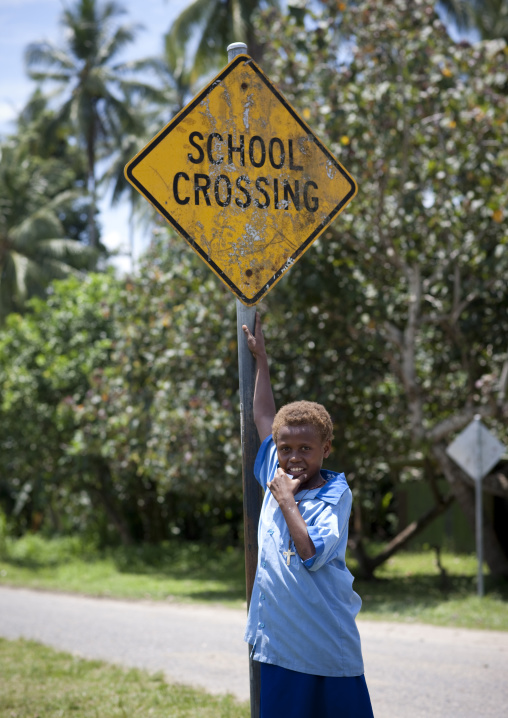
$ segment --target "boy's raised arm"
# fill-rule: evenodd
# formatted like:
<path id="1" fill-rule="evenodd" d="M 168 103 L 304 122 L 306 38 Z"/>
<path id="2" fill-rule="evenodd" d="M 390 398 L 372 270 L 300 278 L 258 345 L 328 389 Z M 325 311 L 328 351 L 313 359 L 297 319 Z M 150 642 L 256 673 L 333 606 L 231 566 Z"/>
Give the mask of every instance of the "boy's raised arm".
<path id="1" fill-rule="evenodd" d="M 242 327 L 247 339 L 248 346 L 256 361 L 256 375 L 253 407 L 254 419 L 261 442 L 271 433 L 273 421 L 276 413 L 275 403 L 271 386 L 268 361 L 261 325 L 260 313 L 256 313 L 255 331 L 253 335 L 245 324 Z"/>

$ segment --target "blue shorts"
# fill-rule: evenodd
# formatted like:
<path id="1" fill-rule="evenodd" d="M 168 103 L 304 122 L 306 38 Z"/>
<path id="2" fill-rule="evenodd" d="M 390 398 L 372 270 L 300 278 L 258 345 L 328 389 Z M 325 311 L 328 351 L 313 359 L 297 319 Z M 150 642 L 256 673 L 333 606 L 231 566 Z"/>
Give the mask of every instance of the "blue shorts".
<path id="1" fill-rule="evenodd" d="M 297 672 L 276 665 L 260 663 L 261 685 L 260 718 L 374 718 L 368 690 L 364 676 L 348 677 L 326 677 Z"/>

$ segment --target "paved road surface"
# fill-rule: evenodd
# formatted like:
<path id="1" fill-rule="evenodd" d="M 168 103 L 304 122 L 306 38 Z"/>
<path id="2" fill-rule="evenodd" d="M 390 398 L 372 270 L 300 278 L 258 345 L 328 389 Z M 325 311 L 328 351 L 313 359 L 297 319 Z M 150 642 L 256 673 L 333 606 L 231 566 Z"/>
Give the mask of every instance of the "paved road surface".
<path id="1" fill-rule="evenodd" d="M 249 692 L 247 649 L 242 640 L 245 618 L 244 612 L 215 607 L 199 607 L 168 603 L 116 601 L 0 587 L 0 635 L 7 638 L 26 637 L 81 656 L 157 671 L 162 670 L 169 680 L 202 686 L 208 691 L 218 693 L 230 692 L 247 701 Z M 466 630 L 417 625 L 359 621 L 367 679 L 376 718 L 505 718 L 508 714 L 508 633 Z"/>

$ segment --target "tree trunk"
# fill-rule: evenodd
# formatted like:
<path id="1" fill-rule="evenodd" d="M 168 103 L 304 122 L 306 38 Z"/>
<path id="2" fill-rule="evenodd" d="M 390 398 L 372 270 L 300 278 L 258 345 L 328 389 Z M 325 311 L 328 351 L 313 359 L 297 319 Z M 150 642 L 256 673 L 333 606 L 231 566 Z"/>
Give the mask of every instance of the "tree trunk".
<path id="1" fill-rule="evenodd" d="M 96 119 L 96 100 L 92 108 L 92 116 L 87 138 L 87 161 L 88 165 L 87 172 L 87 187 L 90 203 L 88 213 L 88 233 L 89 245 L 94 249 L 98 246 L 96 220 L 95 216 L 97 203 L 97 192 L 95 170 Z"/>
<path id="2" fill-rule="evenodd" d="M 155 483 L 150 480 L 145 480 L 145 490 L 143 494 L 144 502 L 143 510 L 140 513 L 141 522 L 143 527 L 143 540 L 152 544 L 156 544 L 166 539 L 165 523 L 162 518 L 161 511 L 161 505 L 157 500 L 157 491 Z"/>
<path id="3" fill-rule="evenodd" d="M 418 519 L 410 524 L 392 539 L 384 549 L 374 557 L 369 557 L 366 553 L 363 544 L 361 535 L 355 534 L 348 540 L 348 546 L 359 563 L 361 576 L 367 579 L 372 579 L 375 570 L 409 542 L 413 538 L 420 533 L 428 526 L 451 505 L 455 497 L 453 495 L 449 495 L 438 503 L 431 509 Z"/>
<path id="4" fill-rule="evenodd" d="M 95 473 L 99 481 L 100 487 L 87 485 L 87 490 L 93 503 L 94 498 L 99 499 L 95 503 L 103 508 L 109 521 L 114 525 L 119 534 L 121 541 L 124 546 L 129 546 L 135 544 L 128 524 L 124 518 L 114 505 L 111 493 L 108 489 L 108 484 L 111 485 L 111 478 L 109 468 L 100 462 L 95 461 L 92 469 Z"/>
<path id="5" fill-rule="evenodd" d="M 445 476 L 458 503 L 466 517 L 474 535 L 475 532 L 475 499 L 474 490 L 462 477 L 463 471 L 447 456 L 444 444 L 438 444 L 433 447 L 433 452 Z M 486 516 L 483 522 L 483 549 L 485 560 L 493 577 L 508 577 L 508 559 L 499 543 L 491 521 Z"/>

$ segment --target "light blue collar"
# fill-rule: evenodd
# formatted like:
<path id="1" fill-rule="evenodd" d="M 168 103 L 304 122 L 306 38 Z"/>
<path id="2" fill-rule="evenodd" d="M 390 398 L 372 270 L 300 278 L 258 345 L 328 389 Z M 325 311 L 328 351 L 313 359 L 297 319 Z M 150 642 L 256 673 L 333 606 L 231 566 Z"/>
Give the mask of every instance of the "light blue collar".
<path id="1" fill-rule="evenodd" d="M 339 501 L 342 495 L 348 486 L 344 473 L 338 473 L 333 471 L 321 469 L 321 473 L 327 482 L 324 486 L 316 490 L 307 491 L 306 498 L 317 498 L 326 502 L 332 505 L 336 505 Z M 305 492 L 305 487 L 303 487 L 301 491 L 296 494 L 295 498 L 297 499 L 299 493 Z"/>

